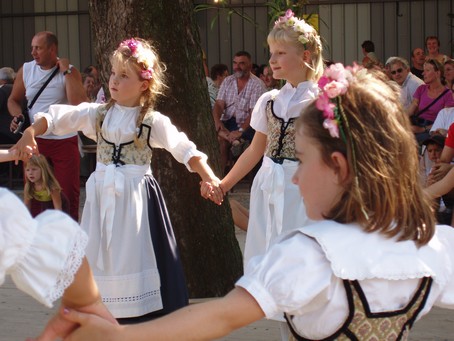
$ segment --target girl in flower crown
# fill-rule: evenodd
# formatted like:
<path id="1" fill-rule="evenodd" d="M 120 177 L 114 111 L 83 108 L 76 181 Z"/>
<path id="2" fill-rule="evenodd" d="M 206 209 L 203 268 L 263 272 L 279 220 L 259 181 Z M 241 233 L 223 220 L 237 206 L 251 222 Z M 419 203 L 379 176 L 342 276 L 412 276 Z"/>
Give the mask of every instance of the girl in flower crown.
<path id="1" fill-rule="evenodd" d="M 316 82 L 323 72 L 322 47 L 320 38 L 314 28 L 301 19 L 295 17 L 293 11 L 289 10 L 278 20 L 268 36 L 270 55 L 269 63 L 275 79 L 287 80 L 281 90 L 274 89 L 261 96 L 256 104 L 251 117 L 251 125 L 256 131 L 252 143 L 239 158 L 232 169 L 222 181 L 221 186 L 225 194 L 263 158 L 263 163 L 254 180 L 251 191 L 250 215 L 243 261 L 246 265 L 250 258 L 267 250 L 273 239 L 281 233 L 299 227 L 307 222 L 304 205 L 299 198 L 298 189 L 291 181 L 291 177 L 298 165 L 294 155 L 295 121 L 299 114 L 318 93 Z"/>
<path id="2" fill-rule="evenodd" d="M 197 150 L 194 144 L 170 122 L 169 118 L 154 110 L 155 99 L 163 87 L 163 66 L 149 43 L 141 39 L 130 39 L 122 42 L 111 57 L 112 71 L 109 82 L 109 87 L 112 98 L 108 104 L 84 103 L 78 106 L 58 105 L 51 106 L 48 113 L 38 113 L 35 124 L 28 129 L 16 147 L 20 150 L 25 146 L 35 146 L 34 136 L 45 133 L 63 134 L 80 130 L 88 137 L 98 141 L 96 170 L 90 177 L 86 185 L 87 197 L 80 226 L 89 234 L 87 254 L 104 301 L 115 317 L 125 319 L 121 322 L 136 322 L 132 318 L 147 319 L 168 313 L 187 304 L 188 300 L 187 290 L 174 236 L 162 194 L 150 168 L 152 148 L 165 148 L 179 161 L 185 164 L 189 171 L 198 173 L 203 181 L 210 183 L 212 195 L 221 201 L 222 193 L 218 186 L 219 181 L 206 163 L 206 155 Z"/>
<path id="3" fill-rule="evenodd" d="M 279 18 L 268 36 L 270 55 L 269 62 L 274 78 L 287 81 L 280 90 L 275 89 L 266 93 L 259 98 L 252 113 L 250 125 L 256 132 L 250 146 L 244 151 L 231 170 L 222 181 L 221 186 L 225 194 L 240 180 L 263 158 L 263 164 L 255 177 L 251 190 L 250 211 L 244 254 L 245 266 L 253 256 L 264 253 L 279 234 L 302 226 L 308 223 L 303 202 L 300 199 L 297 187 L 290 180 L 298 164 L 294 154 L 295 144 L 295 121 L 299 114 L 318 93 L 317 82 L 323 72 L 322 47 L 320 37 L 314 28 L 301 19 L 297 18 L 291 10 L 287 10 L 284 16 Z M 283 338 L 288 338 L 284 330 Z"/>
<path id="4" fill-rule="evenodd" d="M 254 257 L 247 264 L 244 275 L 236 284 L 236 288 L 222 299 L 185 308 L 159 320 L 131 327 L 115 327 L 97 317 L 66 310 L 65 318 L 82 325 L 68 340 L 147 340 L 151 334 L 154 340 L 213 340 L 261 318 L 283 312 L 296 340 L 406 340 L 415 321 L 429 312 L 434 305 L 454 310 L 454 230 L 447 226 L 435 226 L 430 198 L 423 193 L 419 178 L 417 148 L 408 119 L 400 103 L 400 92 L 396 85 L 390 83 L 383 74 L 355 67 L 347 70 L 339 63 L 328 68 L 320 81 L 321 95 L 302 112 L 296 124 L 295 148 L 298 164 L 293 180 L 305 202 L 307 214 L 313 223 L 280 236 L 265 254 Z"/>

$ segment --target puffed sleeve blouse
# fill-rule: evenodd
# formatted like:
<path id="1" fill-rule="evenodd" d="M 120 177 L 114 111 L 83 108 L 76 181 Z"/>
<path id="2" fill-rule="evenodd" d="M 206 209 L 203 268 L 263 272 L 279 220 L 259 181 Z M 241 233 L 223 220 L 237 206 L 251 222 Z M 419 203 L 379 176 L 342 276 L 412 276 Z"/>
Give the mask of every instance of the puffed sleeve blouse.
<path id="1" fill-rule="evenodd" d="M 329 336 L 342 326 L 348 316 L 349 310 L 343 280 L 358 280 L 366 296 L 372 312 L 392 311 L 403 308 L 410 300 L 422 277 L 432 277 L 434 281 L 427 301 L 418 318 L 428 313 L 433 306 L 454 309 L 454 230 L 447 226 L 437 226 L 436 232 L 432 240 L 425 246 L 418 248 L 413 241 L 398 242 L 397 237 L 387 238 L 377 232 L 367 234 L 357 224 L 341 224 L 331 221 L 321 221 L 281 236 L 266 254 L 252 258 L 246 267 L 244 275 L 235 285 L 242 287 L 254 297 L 266 316 L 270 318 L 285 312 L 291 314 L 297 330 L 303 337 L 320 340 Z"/>
<path id="2" fill-rule="evenodd" d="M 0 188 L 0 286 L 4 281 L 6 275 L 10 275 L 18 288 L 48 307 L 52 307 L 52 303 L 61 297 L 65 289 L 71 284 L 84 256 L 87 241 L 87 237 L 75 221 L 61 211 L 47 210 L 33 219 L 27 209 L 16 195 L 4 188 Z"/>

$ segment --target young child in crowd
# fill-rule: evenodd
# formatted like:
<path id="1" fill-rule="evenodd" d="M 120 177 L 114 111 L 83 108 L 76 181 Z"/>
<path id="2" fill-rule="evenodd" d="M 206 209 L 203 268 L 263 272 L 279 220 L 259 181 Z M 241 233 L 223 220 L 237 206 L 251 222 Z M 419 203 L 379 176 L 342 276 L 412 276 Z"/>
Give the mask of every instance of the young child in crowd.
<path id="1" fill-rule="evenodd" d="M 426 187 L 427 185 L 427 179 L 430 173 L 432 166 L 437 163 L 441 156 L 445 141 L 445 137 L 438 134 L 434 134 L 422 142 L 423 148 L 423 152 L 420 159 L 420 172 L 423 186 Z"/>
<path id="2" fill-rule="evenodd" d="M 345 69 L 338 63 L 331 66 L 320 80 L 321 95 L 303 111 L 296 124 L 295 150 L 299 165 L 292 179 L 304 200 L 308 216 L 313 223 L 280 236 L 265 254 L 252 258 L 246 266 L 245 273 L 230 293 L 222 299 L 188 307 L 155 321 L 133 326 L 113 326 L 99 318 L 71 310 L 63 311 L 66 318 L 81 325 L 67 341 L 98 340 L 212 340 L 262 318 L 284 313 L 296 340 L 407 340 L 414 322 L 429 312 L 433 306 L 454 309 L 454 230 L 446 226 L 435 226 L 430 199 L 424 192 L 419 179 L 417 147 L 408 119 L 400 103 L 400 90 L 379 71 L 354 68 Z"/>
<path id="3" fill-rule="evenodd" d="M 112 71 L 109 82 L 111 101 L 104 105 L 93 103 L 83 103 L 77 106 L 55 105 L 50 107 L 49 112 L 36 115 L 34 124 L 25 131 L 17 146 L 20 151 L 25 146 L 35 146 L 34 137 L 44 133 L 64 134 L 80 130 L 88 137 L 97 141 L 97 167 L 86 183 L 87 197 L 80 225 L 88 234 L 87 257 L 92 267 L 103 300 L 115 317 L 122 318 L 121 323 L 127 323 L 150 319 L 170 312 L 188 304 L 188 296 L 183 271 L 170 221 L 161 191 L 151 172 L 150 164 L 153 148 L 165 148 L 191 171 L 196 171 L 204 182 L 208 182 L 213 190 L 203 195 L 214 195 L 217 201 L 222 201 L 222 191 L 218 186 L 219 180 L 206 163 L 206 155 L 197 150 L 195 145 L 171 123 L 169 118 L 154 110 L 155 101 L 163 86 L 164 68 L 150 44 L 143 39 L 130 39 L 122 42 L 111 57 Z"/>
<path id="4" fill-rule="evenodd" d="M 321 40 L 315 29 L 303 20 L 296 17 L 290 9 L 276 23 L 267 38 L 270 50 L 269 64 L 275 79 L 286 80 L 286 84 L 279 90 L 274 89 L 262 95 L 257 102 L 252 113 L 250 125 L 256 131 L 250 146 L 243 152 L 230 171 L 222 180 L 221 186 L 225 194 L 251 170 L 263 158 L 263 162 L 254 179 L 251 189 L 249 216 L 244 254 L 245 267 L 253 256 L 265 253 L 275 238 L 280 234 L 308 224 L 304 204 L 299 198 L 298 188 L 290 180 L 298 165 L 295 155 L 295 121 L 299 114 L 318 93 L 317 82 L 323 72 L 322 47 Z M 283 330 L 283 339 L 288 338 L 288 332 Z"/>
<path id="5" fill-rule="evenodd" d="M 35 217 L 40 213 L 47 209 L 53 209 L 62 210 L 69 214 L 69 204 L 67 199 L 62 191 L 60 186 L 45 156 L 41 155 L 33 155 L 26 163 L 24 168 L 25 174 L 24 197 L 24 202 L 30 211 L 32 216 Z"/>

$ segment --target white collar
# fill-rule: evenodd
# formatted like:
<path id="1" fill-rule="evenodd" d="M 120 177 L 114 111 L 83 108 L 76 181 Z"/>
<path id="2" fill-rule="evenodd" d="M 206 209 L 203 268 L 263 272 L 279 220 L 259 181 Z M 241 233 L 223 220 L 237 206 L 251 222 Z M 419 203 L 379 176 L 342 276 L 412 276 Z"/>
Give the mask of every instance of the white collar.
<path id="1" fill-rule="evenodd" d="M 313 238 L 318 242 L 330 263 L 333 271 L 336 276 L 343 279 L 358 280 L 377 278 L 392 280 L 401 280 L 431 276 L 437 282 L 443 285 L 448 281 L 453 270 L 453 266 L 449 253 L 454 244 L 454 232 L 451 227 L 443 226 L 437 226 L 436 234 L 428 244 L 419 249 L 413 241 L 405 241 L 397 242 L 398 237 L 387 238 L 379 232 L 365 233 L 358 224 L 340 224 L 333 221 L 322 221 L 299 229 L 301 232 Z"/>

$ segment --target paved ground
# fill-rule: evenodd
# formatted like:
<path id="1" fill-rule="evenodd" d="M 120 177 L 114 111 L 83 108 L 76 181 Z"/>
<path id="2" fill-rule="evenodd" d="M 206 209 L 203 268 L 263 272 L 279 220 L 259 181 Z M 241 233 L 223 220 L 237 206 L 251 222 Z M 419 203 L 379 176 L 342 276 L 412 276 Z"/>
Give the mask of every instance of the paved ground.
<path id="1" fill-rule="evenodd" d="M 55 309 L 51 310 L 45 308 L 15 288 L 11 281 L 8 278 L 6 282 L 0 289 L 0 341 L 18 341 L 23 340 L 27 337 L 37 335 L 42 327 L 53 313 Z M 454 311 L 439 309 L 434 309 L 430 314 L 417 323 L 411 335 L 410 341 L 454 341 Z M 224 341 L 279 341 L 279 331 L 276 321 L 261 320 L 247 327 L 241 329 L 222 339 Z M 238 200 L 244 205 L 248 207 L 249 196 L 247 192 L 247 186 L 242 186 L 235 191 L 231 196 Z M 243 247 L 245 234 L 242 230 L 236 229 L 237 235 L 241 247 Z"/>

